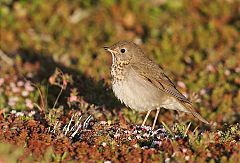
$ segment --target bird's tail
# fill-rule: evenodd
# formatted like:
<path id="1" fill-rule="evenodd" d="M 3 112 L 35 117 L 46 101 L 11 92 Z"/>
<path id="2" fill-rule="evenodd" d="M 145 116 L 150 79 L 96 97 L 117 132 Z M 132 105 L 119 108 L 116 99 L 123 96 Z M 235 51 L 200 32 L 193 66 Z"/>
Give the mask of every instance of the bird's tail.
<path id="1" fill-rule="evenodd" d="M 209 124 L 209 122 L 203 118 L 200 114 L 195 111 L 190 103 L 182 103 L 182 104 L 194 117 L 203 122 L 207 124 Z"/>

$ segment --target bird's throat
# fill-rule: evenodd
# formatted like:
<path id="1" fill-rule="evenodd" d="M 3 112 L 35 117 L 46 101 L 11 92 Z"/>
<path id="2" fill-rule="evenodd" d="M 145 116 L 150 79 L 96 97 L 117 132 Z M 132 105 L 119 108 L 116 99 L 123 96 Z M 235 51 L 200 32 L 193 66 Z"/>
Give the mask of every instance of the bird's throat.
<path id="1" fill-rule="evenodd" d="M 126 73 L 127 66 L 128 66 L 130 62 L 128 61 L 124 61 L 113 59 L 114 61 L 111 67 L 111 73 L 113 85 L 116 81 L 117 82 L 124 80 Z"/>

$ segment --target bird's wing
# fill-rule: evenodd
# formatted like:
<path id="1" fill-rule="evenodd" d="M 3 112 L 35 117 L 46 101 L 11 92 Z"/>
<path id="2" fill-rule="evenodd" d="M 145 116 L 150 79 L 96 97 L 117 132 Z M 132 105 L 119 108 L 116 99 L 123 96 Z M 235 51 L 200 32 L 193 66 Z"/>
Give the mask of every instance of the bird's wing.
<path id="1" fill-rule="evenodd" d="M 204 118 L 193 109 L 192 105 L 190 100 L 189 100 L 177 90 L 176 86 L 173 83 L 167 76 L 159 66 L 155 64 L 150 61 L 150 65 L 149 63 L 144 63 L 132 64 L 132 69 L 138 74 L 143 77 L 146 81 L 151 83 L 156 87 L 163 91 L 169 95 L 174 97 L 195 117 L 201 121 L 207 124 L 209 124 Z M 144 66 L 144 69 L 140 67 Z"/>
<path id="2" fill-rule="evenodd" d="M 134 71 L 145 79 L 146 81 L 151 83 L 156 87 L 166 93 L 174 97 L 180 101 L 187 103 L 192 103 L 187 98 L 178 91 L 176 87 L 173 83 L 163 71 L 158 65 L 139 63 L 138 64 L 134 64 L 131 66 Z M 143 65 L 145 68 L 146 69 L 141 68 Z M 152 73 L 149 73 L 150 72 Z"/>

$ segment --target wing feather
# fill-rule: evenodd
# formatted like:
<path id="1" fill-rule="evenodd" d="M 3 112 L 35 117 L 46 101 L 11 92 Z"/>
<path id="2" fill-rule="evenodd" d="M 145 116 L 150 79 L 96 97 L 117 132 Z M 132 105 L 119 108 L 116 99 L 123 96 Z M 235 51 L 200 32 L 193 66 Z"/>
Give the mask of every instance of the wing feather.
<path id="1" fill-rule="evenodd" d="M 161 68 L 157 65 L 153 63 L 149 60 L 150 63 L 142 63 L 132 64 L 132 69 L 137 72 L 137 74 L 141 75 L 146 81 L 151 83 L 156 87 L 167 94 L 174 97 L 195 117 L 201 121 L 207 124 L 209 124 L 204 118 L 193 109 L 191 101 L 187 99 L 184 95 L 179 92 L 174 84 L 168 77 Z M 144 69 L 140 67 L 144 65 Z"/>
<path id="2" fill-rule="evenodd" d="M 145 69 L 140 69 L 140 67 L 138 67 L 142 65 L 133 64 L 131 68 L 135 71 L 147 81 L 153 84 L 153 85 L 159 89 L 183 102 L 190 103 L 191 103 L 187 98 L 178 91 L 176 87 L 173 83 L 167 76 L 160 67 L 156 68 L 150 66 L 152 65 L 144 65 Z M 152 73 L 147 73 L 150 72 Z"/>

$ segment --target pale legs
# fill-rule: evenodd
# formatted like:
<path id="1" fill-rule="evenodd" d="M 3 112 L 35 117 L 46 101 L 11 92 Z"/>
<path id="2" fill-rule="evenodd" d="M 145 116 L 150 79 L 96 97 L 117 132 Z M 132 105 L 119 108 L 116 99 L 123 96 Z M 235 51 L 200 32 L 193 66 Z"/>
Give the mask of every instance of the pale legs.
<path id="1" fill-rule="evenodd" d="M 156 114 L 154 120 L 152 127 L 152 131 L 154 129 L 156 122 L 157 121 L 160 110 L 160 108 L 157 108 Z"/>
<path id="2" fill-rule="evenodd" d="M 160 108 L 155 109 L 157 110 L 156 113 L 152 127 L 152 131 L 154 128 L 156 123 L 160 110 Z M 141 126 L 144 126 L 147 119 L 151 111 L 150 109 L 147 113 Z"/>
<path id="3" fill-rule="evenodd" d="M 147 119 L 151 111 L 150 109 L 147 113 L 141 126 L 144 126 Z"/>

